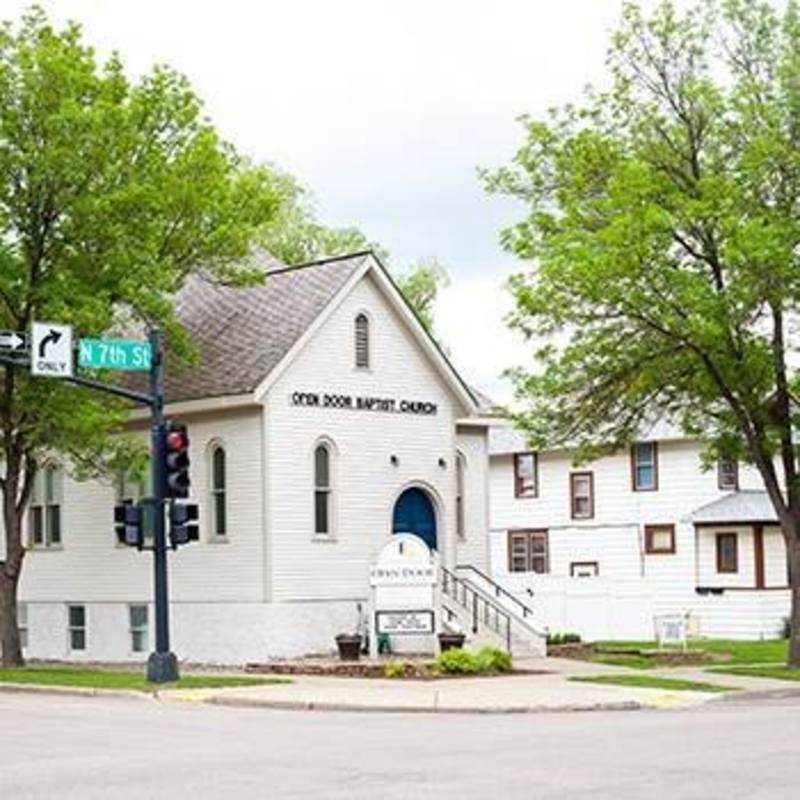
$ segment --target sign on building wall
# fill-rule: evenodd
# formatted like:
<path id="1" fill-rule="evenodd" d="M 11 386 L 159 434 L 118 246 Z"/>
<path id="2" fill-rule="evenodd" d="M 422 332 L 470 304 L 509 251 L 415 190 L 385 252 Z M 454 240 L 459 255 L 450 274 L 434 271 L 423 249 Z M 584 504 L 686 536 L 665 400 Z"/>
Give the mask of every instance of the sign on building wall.
<path id="1" fill-rule="evenodd" d="M 437 414 L 438 410 L 437 404 L 433 402 L 403 398 L 396 398 L 361 396 L 347 394 L 312 391 L 295 391 L 290 396 L 290 403 L 295 406 L 311 408 L 319 408 L 406 414 L 428 416 Z"/>

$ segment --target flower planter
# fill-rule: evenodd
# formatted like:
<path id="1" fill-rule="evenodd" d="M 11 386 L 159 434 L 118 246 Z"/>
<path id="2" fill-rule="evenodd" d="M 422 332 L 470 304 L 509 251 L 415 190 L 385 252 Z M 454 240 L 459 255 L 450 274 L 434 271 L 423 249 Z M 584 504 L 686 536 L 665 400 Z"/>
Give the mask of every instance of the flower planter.
<path id="1" fill-rule="evenodd" d="M 358 661 L 360 657 L 361 646 L 362 642 L 362 636 L 357 634 L 340 634 L 335 637 L 339 653 L 339 656 L 342 661 Z"/>
<path id="2" fill-rule="evenodd" d="M 465 640 L 465 634 L 457 633 L 439 633 L 438 636 L 440 651 L 444 652 L 451 649 L 458 649 L 462 648 Z"/>

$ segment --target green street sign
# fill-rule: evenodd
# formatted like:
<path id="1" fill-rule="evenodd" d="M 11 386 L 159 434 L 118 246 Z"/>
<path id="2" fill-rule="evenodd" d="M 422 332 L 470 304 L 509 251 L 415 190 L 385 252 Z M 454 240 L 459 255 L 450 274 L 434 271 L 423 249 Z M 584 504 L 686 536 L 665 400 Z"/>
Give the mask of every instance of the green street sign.
<path id="1" fill-rule="evenodd" d="M 120 339 L 87 339 L 81 338 L 79 342 L 79 349 L 78 362 L 80 367 L 97 368 L 128 371 L 145 371 L 150 369 L 151 363 L 151 348 L 149 342 L 143 341 Z"/>

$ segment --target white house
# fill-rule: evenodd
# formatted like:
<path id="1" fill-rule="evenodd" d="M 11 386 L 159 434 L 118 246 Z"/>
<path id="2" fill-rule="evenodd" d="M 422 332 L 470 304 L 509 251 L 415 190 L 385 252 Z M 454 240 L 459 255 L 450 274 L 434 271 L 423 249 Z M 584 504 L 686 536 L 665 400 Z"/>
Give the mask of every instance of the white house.
<path id="1" fill-rule="evenodd" d="M 690 631 L 700 635 L 750 638 L 779 636 L 790 608 L 786 551 L 773 509 L 754 467 L 727 462 L 706 473 L 700 469 L 700 446 L 665 425 L 658 425 L 628 451 L 575 468 L 567 452 L 531 453 L 520 433 L 507 426 L 492 428 L 490 450 L 490 557 L 494 579 L 537 611 L 535 615 L 553 631 L 576 631 L 589 638 L 653 638 L 654 617 L 673 614 L 688 615 Z"/>
<path id="2" fill-rule="evenodd" d="M 168 361 L 167 416 L 188 424 L 193 498 L 200 505 L 201 539 L 169 556 L 172 648 L 183 659 L 196 662 L 237 663 L 332 651 L 336 634 L 363 626 L 370 592 L 369 567 L 395 532 L 414 532 L 436 552 L 439 585 L 435 624 L 463 629 L 472 639 L 542 654 L 544 630 L 574 630 L 595 638 L 652 637 L 654 615 L 687 612 L 698 633 L 735 636 L 776 635 L 788 610 L 785 557 L 774 517 L 752 472 L 727 465 L 717 476 L 700 472 L 697 446 L 670 433 L 654 434 L 634 450 L 574 471 L 566 453 L 528 453 L 523 439 L 489 410 L 461 379 L 373 255 L 367 252 L 290 268 L 262 256 L 267 281 L 260 287 L 233 289 L 194 276 L 178 296 L 178 313 L 199 349 L 199 366 L 188 370 Z M 143 493 L 136 480 L 77 483 L 57 461 L 42 467 L 26 518 L 26 555 L 20 592 L 19 620 L 28 658 L 123 661 L 146 658 L 153 646 L 152 557 L 116 544 L 111 513 L 115 503 Z M 148 417 L 137 411 L 130 426 L 147 437 Z"/>

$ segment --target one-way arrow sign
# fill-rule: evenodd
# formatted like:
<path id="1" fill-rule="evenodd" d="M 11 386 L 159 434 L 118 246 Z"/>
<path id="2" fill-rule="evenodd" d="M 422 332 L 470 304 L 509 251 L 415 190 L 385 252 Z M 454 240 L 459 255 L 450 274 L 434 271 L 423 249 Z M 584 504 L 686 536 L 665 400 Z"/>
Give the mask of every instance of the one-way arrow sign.
<path id="1" fill-rule="evenodd" d="M 17 332 L 11 331 L 0 331 L 0 349 L 4 349 L 8 350 L 17 351 L 25 349 L 26 343 L 26 336 Z"/>

